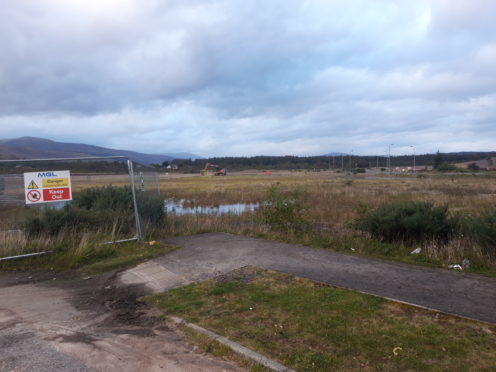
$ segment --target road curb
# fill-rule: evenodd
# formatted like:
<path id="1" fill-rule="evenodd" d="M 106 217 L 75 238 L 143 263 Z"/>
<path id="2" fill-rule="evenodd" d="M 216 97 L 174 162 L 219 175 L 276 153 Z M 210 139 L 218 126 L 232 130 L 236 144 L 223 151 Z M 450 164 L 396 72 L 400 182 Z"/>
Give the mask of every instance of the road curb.
<path id="1" fill-rule="evenodd" d="M 169 315 L 167 318 L 177 325 L 183 325 L 216 341 L 230 348 L 234 352 L 240 355 L 277 372 L 296 372 L 296 371 L 285 366 L 256 352 L 226 338 L 199 326 L 188 322 L 181 318 Z"/>

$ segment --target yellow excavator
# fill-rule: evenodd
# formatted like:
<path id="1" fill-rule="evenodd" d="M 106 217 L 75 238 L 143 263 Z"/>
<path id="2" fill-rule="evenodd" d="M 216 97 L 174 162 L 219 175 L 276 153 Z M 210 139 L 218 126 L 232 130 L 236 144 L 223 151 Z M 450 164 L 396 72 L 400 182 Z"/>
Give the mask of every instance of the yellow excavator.
<path id="1" fill-rule="evenodd" d="M 204 175 L 212 174 L 215 176 L 226 176 L 227 174 L 227 169 L 223 168 L 219 165 L 214 164 L 207 162 L 204 167 L 201 171 L 201 175 L 206 176 Z M 212 171 L 209 169 L 213 168 L 214 170 Z"/>

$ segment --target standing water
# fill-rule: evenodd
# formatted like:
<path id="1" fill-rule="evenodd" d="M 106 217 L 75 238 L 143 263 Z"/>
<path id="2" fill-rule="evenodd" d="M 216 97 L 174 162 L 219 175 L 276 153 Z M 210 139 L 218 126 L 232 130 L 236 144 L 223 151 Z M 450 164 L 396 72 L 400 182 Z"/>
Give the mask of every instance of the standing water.
<path id="1" fill-rule="evenodd" d="M 245 203 L 225 204 L 221 204 L 217 206 L 199 206 L 185 207 L 185 204 L 190 204 L 190 201 L 182 199 L 177 202 L 170 200 L 164 200 L 164 209 L 166 213 L 179 215 L 198 214 L 218 215 L 225 214 L 231 214 L 240 215 L 246 212 L 254 212 L 259 207 L 259 203 Z"/>

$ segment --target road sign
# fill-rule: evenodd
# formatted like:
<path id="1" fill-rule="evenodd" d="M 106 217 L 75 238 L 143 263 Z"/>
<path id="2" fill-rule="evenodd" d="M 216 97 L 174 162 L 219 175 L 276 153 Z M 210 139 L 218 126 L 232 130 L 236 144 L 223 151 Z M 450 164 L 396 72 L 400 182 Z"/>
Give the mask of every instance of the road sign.
<path id="1" fill-rule="evenodd" d="M 139 173 L 140 179 L 140 188 L 143 193 L 145 190 L 145 182 L 144 173 L 142 172 Z"/>
<path id="2" fill-rule="evenodd" d="M 26 204 L 34 204 L 55 202 L 72 200 L 72 196 L 70 175 L 70 171 L 46 171 L 44 172 L 34 172 L 24 173 L 24 179 Z"/>

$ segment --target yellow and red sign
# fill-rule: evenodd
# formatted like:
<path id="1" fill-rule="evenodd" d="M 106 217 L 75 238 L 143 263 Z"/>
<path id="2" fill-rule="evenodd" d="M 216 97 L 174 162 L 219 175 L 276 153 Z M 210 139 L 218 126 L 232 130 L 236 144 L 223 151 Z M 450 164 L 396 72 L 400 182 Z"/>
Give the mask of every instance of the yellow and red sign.
<path id="1" fill-rule="evenodd" d="M 70 175 L 70 171 L 47 171 L 43 172 L 34 172 L 24 173 L 24 179 L 26 204 L 36 204 L 72 200 L 72 196 Z"/>

